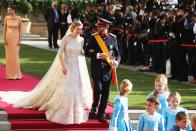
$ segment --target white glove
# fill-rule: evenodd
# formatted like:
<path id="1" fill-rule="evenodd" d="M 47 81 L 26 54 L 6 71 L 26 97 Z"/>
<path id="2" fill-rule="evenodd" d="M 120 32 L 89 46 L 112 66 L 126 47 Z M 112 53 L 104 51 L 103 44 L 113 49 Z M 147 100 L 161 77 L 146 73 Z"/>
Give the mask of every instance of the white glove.
<path id="1" fill-rule="evenodd" d="M 175 38 L 175 34 L 172 32 L 170 32 L 169 35 L 170 37 Z"/>
<path id="2" fill-rule="evenodd" d="M 97 53 L 97 59 L 100 59 L 101 58 L 101 54 L 99 53 Z"/>
<path id="3" fill-rule="evenodd" d="M 118 63 L 119 65 L 118 61 L 117 61 L 114 59 L 109 62 L 115 67 L 118 67 Z"/>

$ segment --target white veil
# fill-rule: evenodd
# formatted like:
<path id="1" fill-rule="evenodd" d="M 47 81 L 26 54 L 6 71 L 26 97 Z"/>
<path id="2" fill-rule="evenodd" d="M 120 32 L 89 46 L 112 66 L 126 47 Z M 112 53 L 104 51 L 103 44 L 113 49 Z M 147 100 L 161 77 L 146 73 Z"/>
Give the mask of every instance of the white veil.
<path id="1" fill-rule="evenodd" d="M 67 36 L 71 35 L 72 31 L 71 33 L 72 23 L 67 30 L 65 36 Z"/>
<path id="2" fill-rule="evenodd" d="M 59 57 L 59 50 L 51 66 L 45 75 L 36 86 L 32 91 L 28 92 L 11 91 L 7 92 L 0 92 L 0 94 L 1 100 L 11 104 L 13 104 L 14 107 L 19 108 L 42 108 L 50 99 L 54 94 L 58 87 L 59 89 L 62 84 L 62 79 L 65 77 L 61 69 L 61 65 Z M 92 91 L 90 81 L 86 64 L 86 61 L 84 56 L 79 56 L 79 64 L 81 80 L 83 86 L 79 89 L 81 89 L 82 101 L 85 107 L 90 108 L 92 103 Z M 70 36 L 71 32 L 72 25 L 70 25 L 64 37 Z"/>

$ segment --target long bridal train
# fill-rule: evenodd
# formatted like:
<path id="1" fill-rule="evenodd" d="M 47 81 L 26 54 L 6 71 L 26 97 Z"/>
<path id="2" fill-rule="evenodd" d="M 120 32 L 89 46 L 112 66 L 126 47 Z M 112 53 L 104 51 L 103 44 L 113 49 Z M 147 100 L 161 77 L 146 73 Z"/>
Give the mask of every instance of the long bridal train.
<path id="1" fill-rule="evenodd" d="M 41 111 L 45 111 L 46 117 L 49 120 L 57 123 L 66 124 L 78 124 L 84 122 L 88 120 L 88 112 L 84 109 L 91 108 L 92 100 L 92 93 L 90 81 L 86 64 L 85 57 L 80 55 L 77 57 L 78 61 L 77 63 L 72 63 L 76 66 L 71 65 L 70 72 L 67 77 L 63 74 L 60 65 L 59 54 L 58 52 L 49 70 L 46 74 L 32 91 L 28 92 L 15 91 L 1 92 L 0 93 L 1 100 L 11 104 L 16 108 L 26 108 L 37 109 Z M 77 85 L 80 88 L 72 88 Z"/>

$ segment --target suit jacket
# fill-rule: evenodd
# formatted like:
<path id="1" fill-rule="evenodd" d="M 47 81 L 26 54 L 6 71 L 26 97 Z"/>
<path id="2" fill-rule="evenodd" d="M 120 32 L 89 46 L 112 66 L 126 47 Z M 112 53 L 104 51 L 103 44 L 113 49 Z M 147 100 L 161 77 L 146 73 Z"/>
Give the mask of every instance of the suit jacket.
<path id="1" fill-rule="evenodd" d="M 97 59 L 97 53 L 102 53 L 101 49 L 98 44 L 93 34 L 87 46 L 86 47 L 85 52 L 86 56 L 91 58 L 91 75 L 94 80 L 100 80 L 107 81 L 111 79 L 111 68 L 107 61 L 105 60 Z M 103 38 L 109 51 L 113 51 L 115 58 L 120 64 L 120 58 L 121 60 L 120 54 L 117 43 L 117 40 L 115 35 L 109 33 L 109 34 L 106 35 L 105 39 Z"/>
<path id="2" fill-rule="evenodd" d="M 48 29 L 52 29 L 54 25 L 55 21 L 54 23 L 55 19 L 55 12 L 54 11 L 51 7 L 49 8 L 48 9 L 44 15 L 45 19 L 46 20 Z M 56 24 L 60 24 L 61 18 L 61 13 L 59 9 L 57 9 L 58 14 L 59 18 L 59 22 Z"/>
<path id="3" fill-rule="evenodd" d="M 63 28 L 65 27 L 68 28 L 67 18 L 68 14 L 68 13 L 63 14 L 65 15 L 61 14 L 61 19 L 60 23 L 62 23 L 62 22 L 66 24 L 60 26 Z M 65 31 L 66 33 L 66 30 Z"/>

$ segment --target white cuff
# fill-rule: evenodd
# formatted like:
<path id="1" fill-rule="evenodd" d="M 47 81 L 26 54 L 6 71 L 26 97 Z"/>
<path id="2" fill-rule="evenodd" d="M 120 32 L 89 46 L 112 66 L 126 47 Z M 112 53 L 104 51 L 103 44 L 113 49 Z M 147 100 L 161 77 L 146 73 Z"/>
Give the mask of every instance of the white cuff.
<path id="1" fill-rule="evenodd" d="M 117 68 L 119 64 L 118 61 L 114 60 L 114 63 Z"/>
<path id="2" fill-rule="evenodd" d="M 117 131 L 117 127 L 112 127 L 111 131 L 112 130 L 113 131 Z"/>
<path id="3" fill-rule="evenodd" d="M 99 53 L 98 52 L 96 58 L 99 59 L 101 58 L 101 54 Z"/>

